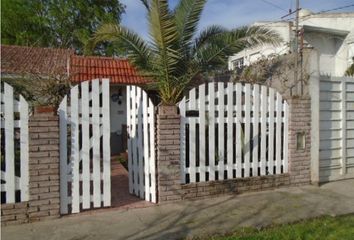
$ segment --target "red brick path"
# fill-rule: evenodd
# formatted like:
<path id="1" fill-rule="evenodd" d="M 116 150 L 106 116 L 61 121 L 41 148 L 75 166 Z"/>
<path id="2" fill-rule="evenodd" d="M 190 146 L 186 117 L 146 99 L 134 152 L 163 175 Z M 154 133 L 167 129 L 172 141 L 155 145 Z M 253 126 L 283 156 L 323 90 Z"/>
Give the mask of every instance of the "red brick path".
<path id="1" fill-rule="evenodd" d="M 129 193 L 129 182 L 128 173 L 126 169 L 114 158 L 112 158 L 111 163 L 111 200 L 112 200 L 111 204 L 113 208 L 136 208 L 143 207 L 152 206 L 153 204 L 137 197 Z"/>

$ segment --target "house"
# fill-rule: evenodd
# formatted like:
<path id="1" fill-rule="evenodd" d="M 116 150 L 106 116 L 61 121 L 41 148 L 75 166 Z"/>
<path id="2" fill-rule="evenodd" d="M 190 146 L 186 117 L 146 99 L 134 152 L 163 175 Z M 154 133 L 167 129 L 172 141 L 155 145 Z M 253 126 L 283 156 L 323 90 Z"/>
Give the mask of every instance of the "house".
<path id="1" fill-rule="evenodd" d="M 81 56 L 75 55 L 74 50 L 68 49 L 40 48 L 34 47 L 13 46 L 1 45 L 1 78 L 3 79 L 23 76 L 25 74 L 38 74 L 46 76 L 54 74 L 63 76 L 67 76 L 70 81 L 73 85 L 88 80 L 99 78 L 106 78 L 110 79 L 110 86 L 111 102 L 110 106 L 111 128 L 111 136 L 112 154 L 114 155 L 123 151 L 126 147 L 125 141 L 126 135 L 126 85 L 143 85 L 149 82 L 138 74 L 136 70 L 129 63 L 127 59 L 123 59 L 110 57 L 86 56 Z"/>
<path id="2" fill-rule="evenodd" d="M 287 84 L 289 91 L 281 94 L 287 98 L 295 95 L 311 100 L 311 106 L 311 152 L 311 177 L 313 182 L 325 182 L 353 177 L 354 149 L 354 143 L 352 139 L 354 122 L 352 112 L 354 108 L 353 99 L 353 79 L 344 76 L 347 68 L 353 63 L 354 49 L 354 12 L 346 13 L 314 13 L 304 9 L 299 12 L 299 46 L 301 51 L 298 71 L 295 71 L 294 58 L 294 42 L 295 36 L 294 23 L 285 21 L 271 22 L 258 22 L 253 25 L 266 27 L 278 33 L 283 39 L 282 43 L 277 46 L 266 45 L 255 48 L 248 48 L 229 58 L 229 70 L 242 70 L 243 66 L 248 66 L 264 58 L 271 58 L 275 55 L 283 56 L 279 59 L 288 61 L 290 70 L 280 72 L 281 78 L 274 73 L 269 79 L 269 84 L 277 89 L 283 84 Z M 255 64 L 255 69 L 259 66 Z"/>
<path id="3" fill-rule="evenodd" d="M 316 69 L 322 75 L 343 76 L 345 71 L 352 63 L 352 58 L 354 55 L 354 12 L 346 13 L 314 13 L 303 8 L 299 13 L 300 48 L 303 50 L 308 49 L 314 50 L 313 54 L 317 54 L 319 69 Z M 269 28 L 279 34 L 283 40 L 279 46 L 266 45 L 255 48 L 248 48 L 229 58 L 229 69 L 231 70 L 252 64 L 263 57 L 268 57 L 272 55 L 281 55 L 293 52 L 295 32 L 294 23 L 286 21 L 277 21 L 273 22 L 257 22 L 253 25 Z M 311 73 L 314 69 L 311 68 L 307 70 Z"/>

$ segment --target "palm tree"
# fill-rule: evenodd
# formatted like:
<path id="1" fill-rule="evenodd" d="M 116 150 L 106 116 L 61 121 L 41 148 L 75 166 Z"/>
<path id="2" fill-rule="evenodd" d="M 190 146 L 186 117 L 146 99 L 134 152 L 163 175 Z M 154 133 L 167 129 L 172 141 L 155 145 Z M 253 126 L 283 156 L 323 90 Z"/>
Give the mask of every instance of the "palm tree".
<path id="1" fill-rule="evenodd" d="M 228 56 L 238 52 L 246 47 L 267 43 L 277 44 L 280 40 L 279 36 L 273 32 L 260 27 L 242 27 L 232 30 L 228 30 L 220 26 L 213 25 L 205 29 L 198 33 L 198 25 L 202 12 L 207 0 L 180 0 L 175 9 L 170 10 L 168 4 L 168 0 L 141 0 L 147 9 L 149 28 L 150 41 L 146 41 L 133 31 L 120 25 L 112 24 L 105 24 L 100 27 L 94 35 L 88 47 L 91 48 L 100 42 L 105 41 L 109 41 L 118 42 L 121 47 L 127 50 L 127 56 L 135 67 L 144 75 L 152 79 L 161 99 L 162 104 L 169 105 L 173 105 L 180 100 L 183 92 L 189 84 L 199 77 L 203 73 L 225 67 L 227 62 Z"/>

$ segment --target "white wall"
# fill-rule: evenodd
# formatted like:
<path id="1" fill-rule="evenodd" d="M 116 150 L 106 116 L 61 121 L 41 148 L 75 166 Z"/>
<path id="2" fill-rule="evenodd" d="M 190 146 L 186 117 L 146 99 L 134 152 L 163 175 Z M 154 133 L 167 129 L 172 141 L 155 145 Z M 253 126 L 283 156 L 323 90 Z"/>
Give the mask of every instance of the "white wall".
<path id="1" fill-rule="evenodd" d="M 267 22 L 256 22 L 253 26 L 260 26 L 271 30 L 279 34 L 283 41 L 279 45 L 275 46 L 270 44 L 263 45 L 255 48 L 249 48 L 242 51 L 235 55 L 229 57 L 229 69 L 233 71 L 233 66 L 232 62 L 237 59 L 244 58 L 244 65 L 249 65 L 254 62 L 263 57 L 266 57 L 270 55 L 275 54 L 279 55 L 289 53 L 289 48 L 288 43 L 290 39 L 290 35 L 289 24 L 288 22 L 273 22 L 275 23 Z"/>
<path id="2" fill-rule="evenodd" d="M 125 151 L 126 143 L 124 137 L 124 133 L 122 136 L 122 125 L 126 125 L 127 121 L 127 114 L 126 110 L 127 106 L 126 99 L 126 86 L 119 86 L 111 84 L 110 93 L 111 96 L 110 107 L 111 133 L 111 154 L 116 155 L 120 153 Z M 118 104 L 118 101 L 113 101 L 112 97 L 117 96 L 121 91 L 120 104 Z"/>
<path id="3" fill-rule="evenodd" d="M 300 27 L 303 25 L 340 30 L 350 32 L 346 38 L 341 37 L 330 34 L 310 32 L 305 32 L 305 40 L 319 52 L 320 70 L 322 74 L 329 74 L 333 76 L 342 76 L 347 68 L 352 62 L 351 58 L 354 56 L 354 13 L 335 13 L 331 14 L 325 13 L 321 14 L 304 15 L 300 20 Z M 281 46 L 274 47 L 268 45 L 251 49 L 246 49 L 233 56 L 229 57 L 229 69 L 233 70 L 232 61 L 244 57 L 244 65 L 249 65 L 263 56 L 268 56 L 275 53 L 281 55 L 289 51 L 290 33 L 288 23 L 284 22 L 274 22 L 273 24 L 260 22 L 253 25 L 262 25 L 276 31 L 285 40 Z"/>
<path id="4" fill-rule="evenodd" d="M 299 23 L 302 25 L 307 25 L 325 28 L 337 29 L 338 30 L 350 31 L 354 29 L 354 13 L 343 13 L 341 14 L 335 13 L 331 14 L 317 14 L 306 17 Z"/>
<path id="5" fill-rule="evenodd" d="M 126 108 L 127 108 L 126 103 L 126 87 L 124 86 L 117 86 L 111 85 L 110 93 L 111 95 L 111 104 L 110 108 L 111 124 L 111 131 L 112 133 L 116 133 L 121 136 L 122 126 L 124 123 L 125 125 L 127 121 Z M 122 96 L 120 97 L 121 101 L 121 104 L 117 104 L 119 103 L 112 100 L 112 96 L 117 95 L 121 90 Z"/>

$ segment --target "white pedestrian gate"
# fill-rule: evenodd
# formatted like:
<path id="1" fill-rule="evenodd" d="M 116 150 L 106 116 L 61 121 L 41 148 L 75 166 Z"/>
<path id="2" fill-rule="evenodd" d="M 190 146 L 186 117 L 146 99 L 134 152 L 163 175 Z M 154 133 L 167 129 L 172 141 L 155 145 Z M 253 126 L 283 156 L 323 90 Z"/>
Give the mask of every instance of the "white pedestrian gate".
<path id="1" fill-rule="evenodd" d="M 200 182 L 257 176 L 280 174 L 288 172 L 288 103 L 273 89 L 265 86 L 236 83 L 219 83 L 204 84 L 190 90 L 188 95 L 179 103 L 181 118 L 181 151 L 182 183 Z"/>
<path id="2" fill-rule="evenodd" d="M 71 213 L 76 213 L 83 209 L 102 207 L 107 207 L 111 205 L 111 188 L 110 149 L 110 104 L 109 79 L 95 80 L 84 82 L 72 88 L 69 95 L 64 98 L 59 107 L 60 125 L 60 185 L 61 213 L 66 214 L 70 212 L 71 205 Z"/>
<path id="3" fill-rule="evenodd" d="M 13 88 L 9 85 L 1 81 L 0 88 L 0 94 L 1 104 L 0 108 L 1 120 L 1 149 L 0 153 L 1 161 L 1 197 L 2 203 L 12 203 L 29 200 L 28 189 L 29 180 L 28 176 L 29 172 L 28 167 L 29 154 L 28 147 L 28 121 L 29 111 L 28 104 L 21 94 L 18 101 L 15 97 Z M 16 192 L 20 191 L 18 197 Z"/>
<path id="4" fill-rule="evenodd" d="M 319 88 L 320 92 L 319 126 L 319 182 L 325 182 L 349 178 L 354 178 L 354 79 L 347 77 L 329 77 L 321 76 Z"/>
<path id="5" fill-rule="evenodd" d="M 129 189 L 130 193 L 148 201 L 156 203 L 156 180 L 155 147 L 155 122 L 154 118 L 155 114 L 153 102 L 149 98 L 146 92 L 139 87 L 135 86 L 127 86 L 127 115 L 128 137 L 128 158 L 129 180 Z"/>

